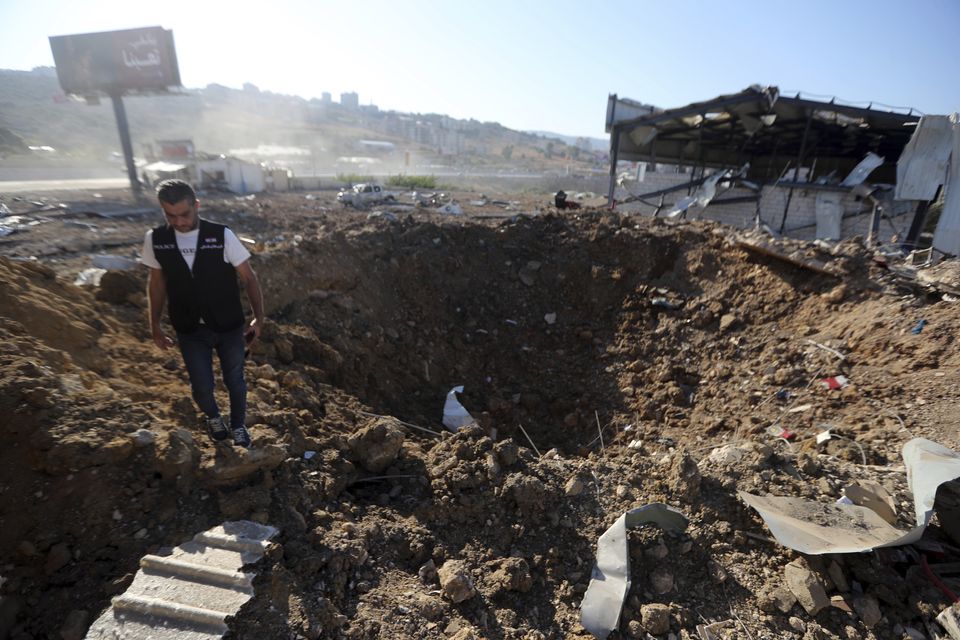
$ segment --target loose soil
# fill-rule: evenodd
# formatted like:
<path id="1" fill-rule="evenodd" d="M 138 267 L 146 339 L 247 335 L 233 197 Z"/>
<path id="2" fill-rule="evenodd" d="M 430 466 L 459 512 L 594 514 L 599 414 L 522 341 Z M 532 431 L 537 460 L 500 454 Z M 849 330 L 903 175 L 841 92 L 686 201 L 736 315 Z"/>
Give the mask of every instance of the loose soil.
<path id="1" fill-rule="evenodd" d="M 626 509 L 662 501 L 686 513 L 691 526 L 681 535 L 645 529 L 630 533 L 632 583 L 616 637 L 698 637 L 696 626 L 708 623 L 719 638 L 902 638 L 906 628 L 922 633 L 949 601 L 917 564 L 922 551 L 935 563 L 960 560 L 960 545 L 934 524 L 924 548 L 804 559 L 829 590 L 857 606 L 832 606 L 813 616 L 783 600 L 784 566 L 801 555 L 776 544 L 757 515 L 736 498 L 739 490 L 835 502 L 850 481 L 877 481 L 894 495 L 903 527 L 913 512 L 899 453 L 904 442 L 919 435 L 960 450 L 960 361 L 957 304 L 902 289 L 854 238 L 829 252 L 806 245 L 802 250 L 832 265 L 832 277 L 738 249 L 727 227 L 705 222 L 668 223 L 596 210 L 556 212 L 543 198 L 517 197 L 511 205 L 464 205 L 465 216 L 445 216 L 418 207 L 358 212 L 339 208 L 328 193 L 205 200 L 203 214 L 257 243 L 252 263 L 266 292 L 269 322 L 247 365 L 252 451 L 213 444 L 201 427 L 178 352 L 160 352 L 148 338 L 143 271 L 107 272 L 96 289 L 72 282 L 96 250 L 133 257 L 145 230 L 159 219 L 113 193 L 93 203 L 88 194 L 60 194 L 68 209 L 40 211 L 26 200 L 4 200 L 11 210 L 43 221 L 0 242 L 0 521 L 0 638 L 53 638 L 80 633 L 132 579 L 141 557 L 228 519 L 246 518 L 280 527 L 278 543 L 258 567 L 257 594 L 230 624 L 235 638 L 588 638 L 579 621 L 579 604 L 589 582 L 597 539 Z M 462 383 L 461 400 L 479 424 L 452 435 L 441 426 L 444 396 Z M 452 560 L 474 594 L 459 602 L 440 584 L 438 569 Z M 842 390 L 825 390 L 818 380 L 840 374 L 851 380 Z M 669 632 L 653 620 L 650 603 L 667 605 Z M 817 445 L 814 437 L 827 424 L 838 437 Z M 879 604 L 880 620 L 864 612 L 863 601 Z M 113 207 L 119 218 L 83 216 Z"/>

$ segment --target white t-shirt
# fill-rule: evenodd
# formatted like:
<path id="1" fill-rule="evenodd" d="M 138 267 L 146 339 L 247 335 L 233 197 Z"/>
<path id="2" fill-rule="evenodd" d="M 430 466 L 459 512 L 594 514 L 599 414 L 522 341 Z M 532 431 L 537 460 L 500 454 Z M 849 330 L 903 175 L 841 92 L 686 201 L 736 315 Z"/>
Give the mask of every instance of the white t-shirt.
<path id="1" fill-rule="evenodd" d="M 236 267 L 249 259 L 251 254 L 228 227 L 224 232 L 224 261 Z M 199 235 L 199 227 L 191 231 L 184 233 L 174 230 L 177 245 L 188 267 L 192 272 Z M 160 269 L 161 265 L 156 259 L 154 254 L 151 229 L 146 232 L 142 251 L 141 262 L 151 268 Z"/>

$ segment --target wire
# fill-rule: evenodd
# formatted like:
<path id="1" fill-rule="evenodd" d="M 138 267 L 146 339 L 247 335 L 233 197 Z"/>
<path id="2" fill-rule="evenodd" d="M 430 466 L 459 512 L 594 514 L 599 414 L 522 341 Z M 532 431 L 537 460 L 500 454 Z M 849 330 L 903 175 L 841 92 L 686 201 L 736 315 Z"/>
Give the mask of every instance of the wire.
<path id="1" fill-rule="evenodd" d="M 950 589 L 940 579 L 930 568 L 925 554 L 920 558 L 922 568 L 928 579 L 954 603 L 960 602 L 960 598 Z"/>

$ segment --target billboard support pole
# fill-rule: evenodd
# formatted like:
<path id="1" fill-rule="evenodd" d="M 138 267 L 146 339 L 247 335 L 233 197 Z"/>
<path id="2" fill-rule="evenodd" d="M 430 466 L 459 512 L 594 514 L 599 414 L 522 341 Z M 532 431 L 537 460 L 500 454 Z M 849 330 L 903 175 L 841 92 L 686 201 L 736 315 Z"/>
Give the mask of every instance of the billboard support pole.
<path id="1" fill-rule="evenodd" d="M 118 92 L 111 92 L 110 96 L 112 101 L 122 148 L 128 175 L 132 191 L 136 194 L 140 194 L 142 188 L 137 175 L 134 159 L 131 139 L 128 122 L 125 109 L 122 98 L 122 94 Z"/>

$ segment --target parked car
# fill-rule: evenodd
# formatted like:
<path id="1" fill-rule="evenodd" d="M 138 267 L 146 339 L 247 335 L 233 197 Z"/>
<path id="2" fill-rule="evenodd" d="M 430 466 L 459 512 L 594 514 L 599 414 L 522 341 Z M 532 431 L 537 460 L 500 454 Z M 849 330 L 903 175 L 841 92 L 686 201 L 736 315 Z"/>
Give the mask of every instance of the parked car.
<path id="1" fill-rule="evenodd" d="M 337 195 L 337 201 L 346 206 L 351 206 L 357 208 L 363 208 L 370 205 L 386 202 L 394 202 L 397 196 L 392 192 L 384 190 L 381 185 L 369 183 L 359 183 L 348 189 L 341 190 Z"/>

